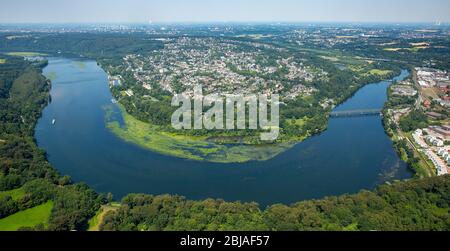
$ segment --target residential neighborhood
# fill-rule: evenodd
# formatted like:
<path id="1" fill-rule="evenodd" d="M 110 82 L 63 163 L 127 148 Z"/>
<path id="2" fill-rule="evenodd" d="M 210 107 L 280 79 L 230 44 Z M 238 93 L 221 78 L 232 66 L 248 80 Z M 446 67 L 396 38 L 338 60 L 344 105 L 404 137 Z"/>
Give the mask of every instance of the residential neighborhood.
<path id="1" fill-rule="evenodd" d="M 163 50 L 155 51 L 147 56 L 131 54 L 123 58 L 125 72 L 131 73 L 138 84 L 148 91 L 160 89 L 173 94 L 181 92 L 192 95 L 193 86 L 202 85 L 206 93 L 214 93 L 219 92 L 233 94 L 262 93 L 266 94 L 279 93 L 286 99 L 294 99 L 300 95 L 307 96 L 311 95 L 318 90 L 308 84 L 314 80 L 327 79 L 327 73 L 319 69 L 309 66 L 293 57 L 282 57 L 276 56 L 275 52 L 282 52 L 282 49 L 264 44 L 231 41 L 224 39 L 184 37 L 167 41 Z"/>

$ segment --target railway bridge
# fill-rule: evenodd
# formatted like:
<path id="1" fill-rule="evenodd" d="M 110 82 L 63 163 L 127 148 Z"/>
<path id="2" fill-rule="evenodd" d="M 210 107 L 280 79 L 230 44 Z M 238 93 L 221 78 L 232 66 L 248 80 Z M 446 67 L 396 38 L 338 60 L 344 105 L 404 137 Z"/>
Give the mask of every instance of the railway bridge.
<path id="1" fill-rule="evenodd" d="M 334 118 L 345 117 L 352 117 L 371 116 L 381 116 L 382 109 L 361 109 L 360 110 L 356 110 L 338 111 L 333 111 L 330 115 L 330 117 Z"/>

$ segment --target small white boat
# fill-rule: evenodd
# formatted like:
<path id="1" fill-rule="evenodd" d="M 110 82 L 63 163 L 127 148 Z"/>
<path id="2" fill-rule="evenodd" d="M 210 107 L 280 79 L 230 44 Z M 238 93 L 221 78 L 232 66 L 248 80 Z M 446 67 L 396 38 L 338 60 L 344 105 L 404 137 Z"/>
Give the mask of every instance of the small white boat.
<path id="1" fill-rule="evenodd" d="M 52 125 L 54 125 L 56 123 L 56 119 L 53 119 L 52 121 Z"/>

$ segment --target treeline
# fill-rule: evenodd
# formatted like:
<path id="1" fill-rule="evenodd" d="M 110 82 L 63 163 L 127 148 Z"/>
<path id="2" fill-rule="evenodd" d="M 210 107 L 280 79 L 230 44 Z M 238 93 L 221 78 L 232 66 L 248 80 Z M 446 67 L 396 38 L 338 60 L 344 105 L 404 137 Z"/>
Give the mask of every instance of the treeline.
<path id="1" fill-rule="evenodd" d="M 131 34 L 97 33 L 93 32 L 91 33 L 67 33 L 63 34 L 53 33 L 48 33 L 30 34 L 30 36 L 11 39 L 7 39 L 11 34 L 0 35 L 0 51 L 4 51 L 9 52 L 14 51 L 23 51 L 27 52 L 31 50 L 43 53 L 54 55 L 58 53 L 79 57 L 80 56 L 98 59 L 104 59 L 111 63 L 118 62 L 124 55 L 133 53 L 135 54 L 146 53 L 153 50 L 163 48 L 163 42 L 152 39 L 148 35 L 142 34 Z"/>
<path id="2" fill-rule="evenodd" d="M 182 197 L 165 195 L 161 196 L 153 196 L 137 194 L 129 195 L 123 199 L 121 208 L 116 211 L 109 212 L 105 217 L 100 229 L 108 231 L 152 231 L 156 230 L 197 231 L 205 231 L 262 230 L 286 231 L 345 230 L 349 231 L 394 230 L 406 230 L 410 231 L 419 230 L 448 231 L 450 227 L 450 214 L 448 209 L 450 201 L 450 176 L 446 176 L 403 182 L 381 186 L 372 192 L 364 191 L 354 195 L 346 195 L 302 202 L 290 206 L 282 205 L 273 205 L 262 211 L 255 203 L 226 202 L 219 200 L 190 201 Z"/>
<path id="3" fill-rule="evenodd" d="M 3 56 L 6 60 L 5 64 L 0 64 L 0 87 L 1 91 L 0 102 L 0 191 L 7 191 L 21 188 L 25 193 L 23 197 L 14 199 L 10 196 L 1 196 L 0 201 L 0 219 L 20 211 L 42 204 L 50 200 L 54 202 L 49 224 L 46 230 L 71 230 L 82 229 L 86 222 L 96 211 L 104 201 L 103 197 L 97 195 L 93 190 L 82 184 L 71 184 L 70 178 L 60 176 L 48 163 L 44 152 L 37 147 L 33 139 L 35 125 L 49 99 L 50 83 L 42 76 L 40 67 L 46 64 L 33 64 L 20 58 Z M 37 228 L 42 229 L 43 225 Z"/>

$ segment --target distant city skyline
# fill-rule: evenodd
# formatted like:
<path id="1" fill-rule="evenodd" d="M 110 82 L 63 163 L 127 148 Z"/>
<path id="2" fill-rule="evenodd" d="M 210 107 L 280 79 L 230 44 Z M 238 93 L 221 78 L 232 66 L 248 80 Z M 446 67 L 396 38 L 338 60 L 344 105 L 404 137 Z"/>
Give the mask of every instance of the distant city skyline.
<path id="1" fill-rule="evenodd" d="M 140 0 L 79 0 L 75 1 L 61 0 L 15 0 L 1 3 L 0 14 L 0 23 L 149 23 L 212 22 L 347 22 L 402 23 L 435 22 L 450 23 L 450 0 L 430 0 L 426 1 L 412 0 L 277 0 Z"/>

